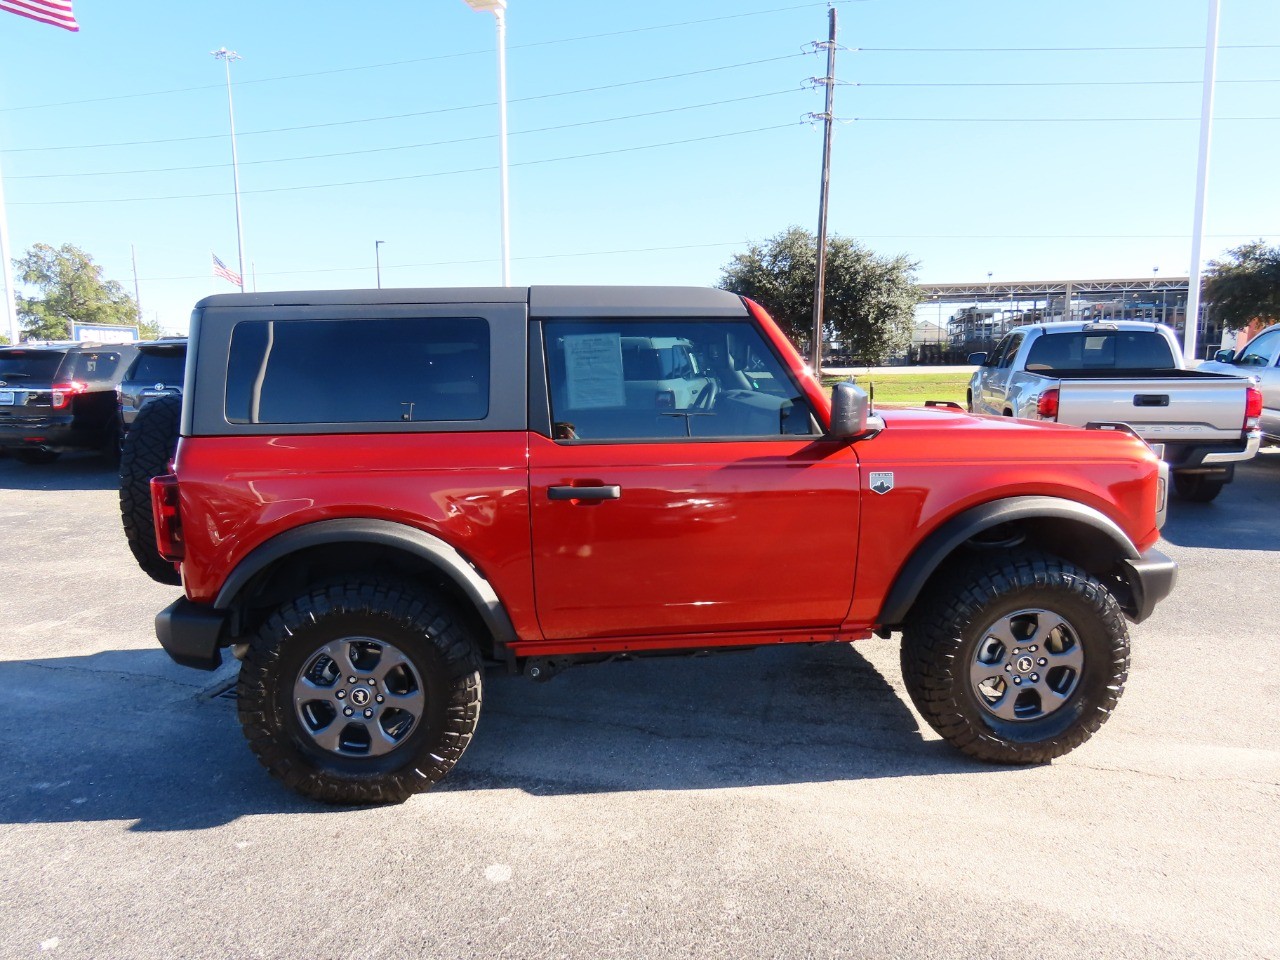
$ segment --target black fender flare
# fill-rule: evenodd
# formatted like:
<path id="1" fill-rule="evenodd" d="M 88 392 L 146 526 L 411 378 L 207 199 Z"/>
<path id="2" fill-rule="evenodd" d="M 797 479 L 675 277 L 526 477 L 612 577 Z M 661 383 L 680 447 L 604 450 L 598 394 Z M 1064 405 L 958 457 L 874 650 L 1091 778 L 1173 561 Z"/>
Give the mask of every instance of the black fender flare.
<path id="1" fill-rule="evenodd" d="M 238 564 L 224 582 L 213 605 L 216 610 L 229 610 L 242 591 L 258 574 L 285 557 L 303 550 L 319 546 L 347 543 L 375 544 L 401 550 L 425 560 L 447 578 L 469 599 L 494 640 L 496 650 L 500 651 L 517 639 L 511 620 L 492 586 L 461 553 L 442 539 L 419 529 L 391 521 L 367 518 L 349 518 L 314 522 L 282 533 L 256 547 Z"/>
<path id="2" fill-rule="evenodd" d="M 927 582 L 945 560 L 963 543 L 984 531 L 1003 524 L 1026 520 L 1048 520 L 1082 524 L 1104 536 L 1115 547 L 1117 567 L 1124 561 L 1138 561 L 1142 556 L 1130 539 L 1114 521 L 1096 509 L 1078 502 L 1049 496 L 1019 496 L 989 502 L 968 509 L 946 521 L 926 537 L 914 550 L 897 575 L 882 607 L 878 622 L 883 627 L 895 627 L 903 623 Z"/>

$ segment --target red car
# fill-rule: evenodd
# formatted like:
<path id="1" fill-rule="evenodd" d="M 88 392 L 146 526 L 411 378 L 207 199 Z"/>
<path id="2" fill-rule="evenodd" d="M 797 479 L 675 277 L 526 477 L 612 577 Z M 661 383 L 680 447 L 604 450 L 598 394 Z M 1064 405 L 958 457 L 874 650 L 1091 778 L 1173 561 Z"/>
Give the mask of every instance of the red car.
<path id="1" fill-rule="evenodd" d="M 1140 622 L 1173 587 L 1175 564 L 1154 550 L 1165 504 L 1167 471 L 1144 443 L 1121 428 L 1091 430 L 971 416 L 945 407 L 873 414 L 861 389 L 843 382 L 827 398 L 762 308 L 728 292 L 698 288 L 538 287 L 257 294 L 208 297 L 193 313 L 188 381 L 174 471 L 151 484 L 159 551 L 179 568 L 186 594 L 156 618 L 159 641 L 179 663 L 213 669 L 227 646 L 241 659 L 239 716 L 252 749 L 270 771 L 300 793 L 332 802 L 398 801 L 439 781 L 463 754 L 480 716 L 483 660 L 544 680 L 570 664 L 781 643 L 847 642 L 901 631 L 905 683 L 922 717 L 962 751 L 989 762 L 1047 762 L 1087 740 L 1114 708 L 1128 673 L 1127 619 Z M 645 339 L 688 352 L 666 375 L 698 378 L 698 389 L 651 389 L 655 377 L 624 361 L 624 348 Z"/>

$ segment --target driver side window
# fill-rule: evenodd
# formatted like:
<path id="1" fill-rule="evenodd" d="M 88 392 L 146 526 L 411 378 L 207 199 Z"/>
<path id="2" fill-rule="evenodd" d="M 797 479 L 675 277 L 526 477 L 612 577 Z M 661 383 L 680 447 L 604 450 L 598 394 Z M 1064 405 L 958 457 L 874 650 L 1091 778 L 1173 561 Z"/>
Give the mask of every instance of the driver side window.
<path id="1" fill-rule="evenodd" d="M 751 323 L 738 321 L 627 320 L 547 322 L 544 329 L 553 439 L 563 441 L 698 440 L 783 437 L 817 434 L 816 420 L 803 392 Z"/>
<path id="2" fill-rule="evenodd" d="M 1237 365 L 1246 366 L 1267 366 L 1280 343 L 1280 329 L 1263 333 L 1254 339 L 1245 349 L 1239 358 L 1235 361 Z"/>

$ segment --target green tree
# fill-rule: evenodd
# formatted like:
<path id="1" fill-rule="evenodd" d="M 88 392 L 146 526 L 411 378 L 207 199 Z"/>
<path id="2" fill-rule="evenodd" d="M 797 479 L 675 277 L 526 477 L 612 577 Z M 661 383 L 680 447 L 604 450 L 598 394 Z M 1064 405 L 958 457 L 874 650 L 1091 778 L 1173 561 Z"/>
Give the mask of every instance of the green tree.
<path id="1" fill-rule="evenodd" d="M 904 256 L 886 257 L 877 255 L 853 239 L 835 236 L 828 239 L 823 334 L 829 340 L 837 340 L 866 364 L 873 365 L 905 351 L 911 342 L 915 307 L 922 297 L 914 281 L 915 263 Z M 794 227 L 764 242 L 753 244 L 723 268 L 720 287 L 753 299 L 765 307 L 797 348 L 807 355 L 807 345 L 811 338 L 817 255 L 816 235 L 802 228 Z"/>
<path id="2" fill-rule="evenodd" d="M 55 248 L 47 244 L 37 243 L 29 249 L 24 257 L 14 260 L 17 280 L 36 292 L 34 296 L 17 295 L 16 300 L 20 322 L 27 337 L 44 340 L 70 339 L 72 323 L 138 326 L 142 336 L 154 338 L 160 334 L 158 324 L 140 321 L 137 304 L 118 281 L 103 279 L 102 270 L 85 251 L 71 244 Z"/>
<path id="3" fill-rule="evenodd" d="M 1266 324 L 1280 320 L 1280 246 L 1268 246 L 1260 240 L 1230 250 L 1224 259 L 1211 262 L 1205 276 L 1203 291 L 1204 299 L 1212 305 L 1214 318 L 1230 329 L 1243 329 L 1256 319 Z"/>

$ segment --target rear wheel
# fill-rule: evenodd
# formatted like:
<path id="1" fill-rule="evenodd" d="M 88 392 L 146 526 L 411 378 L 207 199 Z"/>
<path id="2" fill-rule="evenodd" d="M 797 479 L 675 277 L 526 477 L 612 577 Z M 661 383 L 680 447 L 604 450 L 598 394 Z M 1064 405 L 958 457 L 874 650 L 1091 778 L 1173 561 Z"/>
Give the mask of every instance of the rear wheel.
<path id="1" fill-rule="evenodd" d="M 320 585 L 282 606 L 269 618 L 249 645 L 238 683 L 239 716 L 245 736 L 261 764 L 292 789 L 319 801 L 347 804 L 397 803 L 432 786 L 449 772 L 469 745 L 481 707 L 481 668 L 478 648 L 454 610 L 442 599 L 401 581 L 362 578 Z"/>
<path id="2" fill-rule="evenodd" d="M 913 701 L 925 719 L 940 735 L 970 756 L 1001 763 L 1038 763 L 1062 756 L 1088 739 L 1107 719 L 1120 698 L 1129 667 L 1129 640 L 1122 611 L 1106 587 L 1087 573 L 1053 556 L 1026 553 L 976 569 L 967 568 L 947 582 L 940 597 L 915 614 L 903 633 L 902 660 L 904 679 Z"/>
<path id="3" fill-rule="evenodd" d="M 122 525 L 131 551 L 141 569 L 156 582 L 172 585 L 181 585 L 181 579 L 173 564 L 161 557 L 157 549 L 150 492 L 150 480 L 166 472 L 178 443 L 181 409 L 181 397 L 163 396 L 147 402 L 138 413 L 123 442 L 120 461 L 120 505 Z"/>
<path id="4" fill-rule="evenodd" d="M 1173 478 L 1175 491 L 1181 499 L 1191 502 L 1206 503 L 1215 499 L 1225 486 L 1225 480 L 1221 476 L 1175 472 Z"/>

